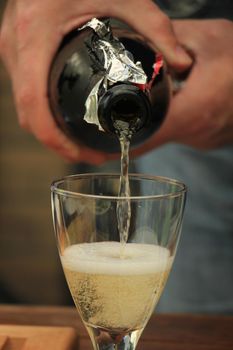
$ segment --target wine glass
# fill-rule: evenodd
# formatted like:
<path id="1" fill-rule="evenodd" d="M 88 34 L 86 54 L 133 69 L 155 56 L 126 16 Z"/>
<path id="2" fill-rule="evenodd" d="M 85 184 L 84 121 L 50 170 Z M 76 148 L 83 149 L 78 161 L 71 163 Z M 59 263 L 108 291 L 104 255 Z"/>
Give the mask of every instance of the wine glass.
<path id="1" fill-rule="evenodd" d="M 86 174 L 66 177 L 53 183 L 51 187 L 53 220 L 61 261 L 69 288 L 78 311 L 89 334 L 95 350 L 109 349 L 134 350 L 141 334 L 154 309 L 162 292 L 172 266 L 180 234 L 185 203 L 186 189 L 185 185 L 177 181 L 165 178 L 136 174 L 129 174 L 130 197 L 118 197 L 119 181 L 119 175 L 111 174 Z M 127 242 L 120 242 L 120 236 L 118 231 L 119 217 L 117 213 L 117 206 L 125 201 L 130 204 L 130 221 Z"/>

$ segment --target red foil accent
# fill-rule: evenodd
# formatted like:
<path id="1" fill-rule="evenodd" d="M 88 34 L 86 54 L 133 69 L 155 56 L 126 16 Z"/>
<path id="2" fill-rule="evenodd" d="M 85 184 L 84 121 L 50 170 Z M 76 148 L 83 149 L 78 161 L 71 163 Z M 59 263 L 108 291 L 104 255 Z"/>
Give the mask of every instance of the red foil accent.
<path id="1" fill-rule="evenodd" d="M 147 87 L 147 84 L 143 84 L 133 83 L 133 85 L 137 86 L 140 90 L 145 91 Z"/>
<path id="2" fill-rule="evenodd" d="M 149 82 L 145 84 L 140 84 L 134 83 L 132 84 L 138 87 L 138 88 L 144 92 L 146 91 L 150 91 L 151 87 L 152 88 L 154 81 L 156 77 L 160 72 L 160 71 L 163 66 L 163 57 L 162 55 L 157 53 L 155 56 L 155 62 L 153 66 L 153 71 L 152 76 Z"/>
<path id="3" fill-rule="evenodd" d="M 152 88 L 154 81 L 157 76 L 160 72 L 160 71 L 163 66 L 163 57 L 162 55 L 157 53 L 155 56 L 155 62 L 153 66 L 153 70 L 154 68 L 151 79 L 147 84 L 146 89 L 149 90 Z"/>

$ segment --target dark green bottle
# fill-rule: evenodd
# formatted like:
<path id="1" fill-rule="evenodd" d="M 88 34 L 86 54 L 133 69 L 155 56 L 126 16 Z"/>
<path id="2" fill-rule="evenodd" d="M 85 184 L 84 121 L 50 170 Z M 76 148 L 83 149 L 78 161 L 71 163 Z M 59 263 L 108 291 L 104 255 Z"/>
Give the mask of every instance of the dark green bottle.
<path id="1" fill-rule="evenodd" d="M 169 77 L 160 57 L 149 48 L 140 37 L 124 26 L 120 24 L 109 26 L 109 22 L 95 20 L 97 24 L 103 26 L 96 29 L 88 25 L 80 30 L 74 30 L 66 36 L 61 44 L 52 64 L 48 89 L 50 105 L 55 119 L 60 128 L 73 140 L 94 149 L 112 153 L 119 151 L 119 142 L 117 138 L 116 121 L 122 121 L 133 133 L 131 143 L 132 149 L 146 141 L 160 126 L 165 117 L 169 103 L 171 93 Z M 94 115 L 98 125 L 88 123 L 85 119 L 88 114 L 90 118 Z M 146 81 L 141 83 L 144 73 Z M 118 71 L 118 62 L 121 66 Z"/>

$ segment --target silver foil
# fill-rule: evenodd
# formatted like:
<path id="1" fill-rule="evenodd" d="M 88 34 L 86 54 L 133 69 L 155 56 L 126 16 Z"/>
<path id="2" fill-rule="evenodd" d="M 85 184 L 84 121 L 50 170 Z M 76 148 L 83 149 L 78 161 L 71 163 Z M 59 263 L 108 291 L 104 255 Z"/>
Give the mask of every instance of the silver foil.
<path id="1" fill-rule="evenodd" d="M 92 28 L 96 33 L 98 38 L 95 42 L 96 47 L 94 48 L 102 52 L 104 58 L 103 63 L 103 69 L 104 73 L 97 82 L 91 91 L 85 103 L 86 111 L 84 118 L 86 122 L 97 125 L 99 129 L 103 131 L 98 118 L 98 96 L 100 88 L 104 91 L 107 91 L 110 86 L 118 82 L 128 82 L 136 84 L 147 84 L 147 77 L 143 69 L 140 61 L 134 63 L 132 54 L 126 50 L 124 46 L 117 38 L 113 36 L 110 28 L 103 22 L 95 18 L 94 18 L 78 30 L 81 30 L 88 28 Z"/>

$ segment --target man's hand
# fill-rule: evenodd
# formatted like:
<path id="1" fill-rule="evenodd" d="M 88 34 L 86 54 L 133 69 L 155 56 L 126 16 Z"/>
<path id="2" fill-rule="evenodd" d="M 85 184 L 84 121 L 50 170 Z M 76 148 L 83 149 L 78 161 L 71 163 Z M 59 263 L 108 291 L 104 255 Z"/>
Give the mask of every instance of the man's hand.
<path id="1" fill-rule="evenodd" d="M 171 23 L 153 2 L 149 0 L 71 0 L 8 0 L 7 6 L 4 16 L 1 30 L 0 43 L 1 55 L 9 72 L 13 85 L 13 89 L 20 125 L 31 132 L 42 142 L 66 158 L 72 161 L 87 161 L 91 163 L 101 163 L 109 157 L 106 153 L 96 152 L 85 147 L 74 145 L 61 131 L 54 122 L 49 107 L 47 95 L 47 87 L 50 65 L 57 49 L 63 37 L 71 30 L 82 25 L 93 17 L 114 17 L 124 21 L 145 37 L 146 41 L 155 48 L 163 53 L 167 61 L 171 66 L 182 69 L 190 64 L 190 59 L 183 49 L 179 46 L 174 34 Z"/>
<path id="2" fill-rule="evenodd" d="M 226 20 L 186 20 L 184 21 L 176 21 L 173 23 L 176 35 L 180 43 L 193 53 L 195 60 L 192 70 L 182 90 L 172 99 L 167 117 L 164 123 L 160 129 L 144 147 L 143 151 L 148 150 L 165 143 L 170 142 L 176 142 L 186 144 L 201 149 L 212 149 L 233 143 L 233 23 Z"/>

